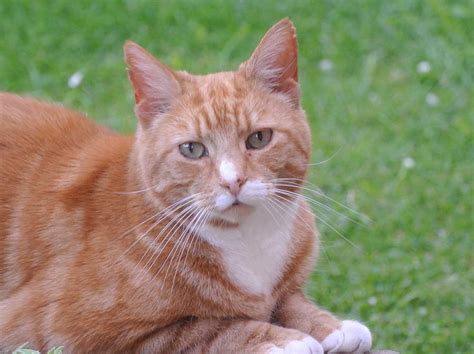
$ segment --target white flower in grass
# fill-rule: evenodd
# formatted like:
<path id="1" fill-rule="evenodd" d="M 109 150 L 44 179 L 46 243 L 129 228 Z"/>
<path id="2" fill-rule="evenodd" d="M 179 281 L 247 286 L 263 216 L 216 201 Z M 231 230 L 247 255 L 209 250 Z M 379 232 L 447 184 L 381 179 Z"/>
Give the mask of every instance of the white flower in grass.
<path id="1" fill-rule="evenodd" d="M 68 85 L 70 88 L 74 88 L 78 87 L 81 83 L 83 79 L 84 76 L 82 72 L 78 71 L 71 75 L 70 78 L 68 80 Z"/>
<path id="2" fill-rule="evenodd" d="M 380 99 L 379 95 L 373 92 L 369 92 L 368 97 L 368 98 L 371 103 L 376 104 L 380 103 Z"/>
<path id="3" fill-rule="evenodd" d="M 448 236 L 448 232 L 444 229 L 439 229 L 437 233 L 437 236 L 441 238 L 446 238 Z"/>
<path id="4" fill-rule="evenodd" d="M 426 316 L 428 313 L 428 311 L 426 307 L 420 307 L 418 310 L 418 314 L 421 316 Z"/>
<path id="5" fill-rule="evenodd" d="M 404 75 L 403 71 L 397 68 L 393 68 L 395 69 L 391 70 L 389 76 L 392 81 L 397 81 L 403 78 L 404 76 Z"/>
<path id="6" fill-rule="evenodd" d="M 416 164 L 414 159 L 410 157 L 405 157 L 402 161 L 402 166 L 407 169 L 411 169 L 415 167 L 415 163 Z"/>
<path id="7" fill-rule="evenodd" d="M 422 61 L 417 64 L 417 72 L 420 74 L 426 74 L 430 72 L 431 70 L 431 66 L 429 62 L 427 61 Z"/>
<path id="8" fill-rule="evenodd" d="M 426 102 L 429 106 L 436 106 L 439 102 L 439 98 L 436 94 L 432 93 L 428 93 L 425 98 Z"/>
<path id="9" fill-rule="evenodd" d="M 323 71 L 331 71 L 333 67 L 333 64 L 331 60 L 327 59 L 324 59 L 319 62 L 319 68 Z"/>
<path id="10" fill-rule="evenodd" d="M 371 296 L 368 300 L 368 304 L 372 306 L 375 306 L 377 303 L 377 298 L 375 296 Z"/>

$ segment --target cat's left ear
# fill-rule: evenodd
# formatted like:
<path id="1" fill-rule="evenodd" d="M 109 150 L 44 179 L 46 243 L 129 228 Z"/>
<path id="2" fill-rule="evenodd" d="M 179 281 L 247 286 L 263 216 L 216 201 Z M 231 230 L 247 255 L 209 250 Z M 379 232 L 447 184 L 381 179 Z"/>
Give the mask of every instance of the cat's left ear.
<path id="1" fill-rule="evenodd" d="M 131 41 L 127 41 L 124 46 L 124 50 L 125 60 L 128 66 L 128 74 L 135 92 L 135 112 L 143 127 L 148 127 L 151 121 L 159 115 L 167 111 L 172 102 L 181 91 L 179 83 L 173 70 L 161 63 L 143 48 Z"/>
<path id="2" fill-rule="evenodd" d="M 297 59 L 298 55 L 296 35 L 295 28 L 290 20 L 285 18 L 269 29 L 248 61 L 244 62 L 240 67 L 246 74 L 256 78 L 262 82 L 269 88 L 274 91 L 284 94 L 295 108 L 299 108 L 300 102 Z"/>

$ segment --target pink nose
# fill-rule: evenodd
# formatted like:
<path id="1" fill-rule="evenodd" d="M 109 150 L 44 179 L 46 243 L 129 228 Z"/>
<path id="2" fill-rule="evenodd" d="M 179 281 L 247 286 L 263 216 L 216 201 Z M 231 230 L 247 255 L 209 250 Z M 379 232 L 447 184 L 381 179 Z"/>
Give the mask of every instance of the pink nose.
<path id="1" fill-rule="evenodd" d="M 241 178 L 237 178 L 239 179 L 228 182 L 227 181 L 222 184 L 223 187 L 229 189 L 230 192 L 235 196 L 237 196 L 239 193 L 243 184 L 246 182 L 246 179 Z"/>

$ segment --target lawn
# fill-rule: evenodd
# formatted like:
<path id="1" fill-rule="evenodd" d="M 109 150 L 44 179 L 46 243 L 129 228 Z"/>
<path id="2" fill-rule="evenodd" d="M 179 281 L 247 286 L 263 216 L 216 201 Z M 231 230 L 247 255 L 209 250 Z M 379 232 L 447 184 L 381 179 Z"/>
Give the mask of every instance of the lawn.
<path id="1" fill-rule="evenodd" d="M 0 89 L 57 101 L 81 111 L 111 127 L 127 133 L 134 130 L 133 100 L 122 57 L 122 45 L 127 38 L 137 41 L 170 66 L 196 73 L 233 69 L 248 56 L 268 27 L 283 17 L 289 16 L 297 27 L 300 49 L 300 73 L 304 107 L 312 124 L 314 147 L 313 162 L 327 161 L 312 167 L 310 180 L 330 197 L 353 210 L 348 210 L 326 198 L 317 199 L 356 221 L 352 221 L 322 207 L 314 209 L 321 219 L 323 249 L 319 265 L 307 287 L 313 298 L 341 316 L 361 319 L 373 330 L 375 347 L 396 349 L 404 353 L 466 353 L 474 351 L 474 288 L 473 192 L 474 150 L 474 9 L 470 0 L 354 1 L 131 1 L 21 1 L 5 0 L 0 2 Z M 77 87 L 68 87 L 68 80 L 77 71 L 84 77 Z"/>

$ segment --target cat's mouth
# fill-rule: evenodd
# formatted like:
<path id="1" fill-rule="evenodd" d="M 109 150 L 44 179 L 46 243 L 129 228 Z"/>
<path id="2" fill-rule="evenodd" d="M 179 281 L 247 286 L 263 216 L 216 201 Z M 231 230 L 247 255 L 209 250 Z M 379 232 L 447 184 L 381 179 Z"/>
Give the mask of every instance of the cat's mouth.
<path id="1" fill-rule="evenodd" d="M 221 211 L 224 213 L 234 211 L 234 212 L 238 211 L 241 212 L 246 210 L 250 210 L 252 207 L 251 205 L 244 203 L 236 199 L 232 204 L 223 210 Z"/>
<path id="2" fill-rule="evenodd" d="M 215 216 L 214 221 L 221 226 L 226 223 L 226 227 L 235 227 L 239 225 L 240 221 L 242 221 L 247 215 L 251 213 L 254 208 L 253 206 L 243 202 L 236 199 L 229 205 L 225 208 L 217 212 Z"/>

